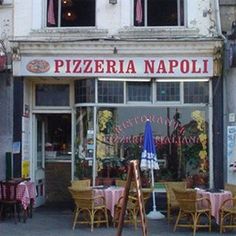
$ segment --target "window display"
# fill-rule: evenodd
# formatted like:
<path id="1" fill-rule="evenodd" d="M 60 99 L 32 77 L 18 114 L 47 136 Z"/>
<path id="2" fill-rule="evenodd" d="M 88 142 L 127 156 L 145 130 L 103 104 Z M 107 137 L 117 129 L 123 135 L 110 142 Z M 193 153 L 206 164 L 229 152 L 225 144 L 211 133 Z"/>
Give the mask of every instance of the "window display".
<path id="1" fill-rule="evenodd" d="M 180 180 L 188 178 L 197 186 L 202 185 L 208 185 L 209 178 L 208 135 L 208 113 L 206 108 L 202 107 L 157 107 L 153 108 L 143 107 L 98 107 L 93 115 L 93 108 L 79 108 L 77 111 L 77 144 L 78 156 L 76 161 L 78 169 L 76 170 L 79 177 L 91 176 L 92 170 L 92 156 L 94 155 L 96 159 L 96 176 L 106 178 L 120 178 L 125 179 L 127 174 L 127 169 L 129 161 L 133 159 L 140 159 L 142 150 L 144 130 L 145 123 L 148 118 L 151 121 L 158 159 L 161 169 L 154 174 L 157 181 Z M 93 116 L 96 115 L 96 131 L 93 127 Z M 143 176 L 148 173 L 142 173 Z M 96 141 L 94 142 L 94 136 Z"/>

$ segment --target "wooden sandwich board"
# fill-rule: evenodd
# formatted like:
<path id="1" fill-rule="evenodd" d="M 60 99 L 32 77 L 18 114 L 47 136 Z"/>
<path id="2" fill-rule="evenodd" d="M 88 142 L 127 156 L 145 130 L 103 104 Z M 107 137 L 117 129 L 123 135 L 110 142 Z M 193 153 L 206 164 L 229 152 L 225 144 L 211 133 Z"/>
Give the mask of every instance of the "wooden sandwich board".
<path id="1" fill-rule="evenodd" d="M 121 236 L 124 222 L 125 212 L 127 207 L 128 197 L 132 179 L 136 180 L 135 181 L 135 185 L 137 193 L 141 220 L 143 236 L 147 236 L 148 235 L 147 228 L 145 211 L 144 202 L 143 196 L 141 188 L 142 188 L 141 183 L 139 167 L 139 161 L 137 160 L 131 160 L 130 163 L 128 171 L 128 175 L 125 188 L 124 194 L 124 198 L 121 211 L 119 218 L 119 222 L 118 226 L 117 235 L 115 236 Z"/>

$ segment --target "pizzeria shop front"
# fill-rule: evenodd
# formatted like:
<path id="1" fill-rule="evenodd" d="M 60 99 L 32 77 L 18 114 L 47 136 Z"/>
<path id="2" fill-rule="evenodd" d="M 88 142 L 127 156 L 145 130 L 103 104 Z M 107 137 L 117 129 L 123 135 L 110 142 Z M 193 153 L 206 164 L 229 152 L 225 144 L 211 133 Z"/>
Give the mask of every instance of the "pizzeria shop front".
<path id="1" fill-rule="evenodd" d="M 22 133 L 21 138 L 22 148 L 21 173 L 23 177 L 30 176 L 37 184 L 38 195 L 36 204 L 40 205 L 46 202 L 61 201 L 66 201 L 69 196 L 65 190 L 72 179 L 78 179 L 91 178 L 93 184 L 106 185 L 111 185 L 115 183 L 115 179 L 126 179 L 129 160 L 140 159 L 142 150 L 144 128 L 147 118 L 151 121 L 160 170 L 155 171 L 155 181 L 182 180 L 187 179 L 191 186 L 214 186 L 214 152 L 213 136 L 214 122 L 213 118 L 214 110 L 218 103 L 213 100 L 213 91 L 220 76 L 219 61 L 215 60 L 215 48 L 217 43 L 211 44 L 207 52 L 201 53 L 187 52 L 179 54 L 150 53 L 144 54 L 130 53 L 90 54 L 74 53 L 70 55 L 64 54 L 37 53 L 33 55 L 22 52 L 21 58 L 14 61 L 14 72 L 15 80 L 21 81 L 23 89 L 23 99 L 21 125 Z M 149 185 L 149 172 L 141 171 L 143 186 Z M 214 118 L 219 120 L 221 116 Z"/>

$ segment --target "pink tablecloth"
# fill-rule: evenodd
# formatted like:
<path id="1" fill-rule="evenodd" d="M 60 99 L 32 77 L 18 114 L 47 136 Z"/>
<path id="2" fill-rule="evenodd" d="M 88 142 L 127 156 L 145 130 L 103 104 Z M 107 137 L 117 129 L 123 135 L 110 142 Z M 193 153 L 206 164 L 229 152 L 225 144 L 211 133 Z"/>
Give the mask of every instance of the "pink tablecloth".
<path id="1" fill-rule="evenodd" d="M 94 189 L 95 195 L 101 195 L 105 197 L 105 203 L 107 208 L 110 212 L 112 217 L 114 217 L 114 207 L 117 202 L 118 202 L 119 198 L 123 195 L 124 191 L 124 187 L 109 187 L 105 189 Z"/>
<path id="2" fill-rule="evenodd" d="M 219 210 L 221 206 L 221 205 L 225 200 L 230 198 L 232 197 L 232 193 L 228 191 L 225 191 L 217 193 L 208 192 L 203 190 L 197 190 L 197 193 L 201 194 L 202 197 L 206 197 L 210 200 L 211 204 L 211 209 L 212 207 L 211 214 L 215 219 L 217 224 L 219 224 L 220 219 L 219 216 Z"/>

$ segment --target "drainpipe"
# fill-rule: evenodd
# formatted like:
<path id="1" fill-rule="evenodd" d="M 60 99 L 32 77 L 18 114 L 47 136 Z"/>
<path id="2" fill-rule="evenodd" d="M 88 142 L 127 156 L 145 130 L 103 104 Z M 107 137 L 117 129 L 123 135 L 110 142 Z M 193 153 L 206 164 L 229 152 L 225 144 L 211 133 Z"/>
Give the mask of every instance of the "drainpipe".
<path id="1" fill-rule="evenodd" d="M 224 46 L 223 65 L 222 75 L 223 83 L 223 143 L 226 144 L 227 144 L 227 128 L 226 130 L 227 124 L 227 109 L 226 98 L 227 94 L 226 87 L 226 83 L 227 73 L 225 65 L 228 64 L 226 61 L 228 58 L 226 58 L 226 51 L 228 51 L 229 50 L 228 45 L 228 41 L 226 37 L 222 34 L 221 23 L 219 5 L 219 0 L 215 0 L 214 2 L 215 6 L 216 24 L 217 32 L 219 36 L 223 39 Z M 224 174 L 223 179 L 224 177 L 224 183 L 226 179 L 226 183 L 227 181 L 227 160 L 226 163 L 224 159 L 223 158 L 224 168 Z M 223 148 L 223 156 L 225 156 L 227 152 L 227 145 L 224 145 Z"/>

